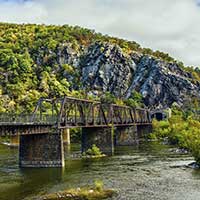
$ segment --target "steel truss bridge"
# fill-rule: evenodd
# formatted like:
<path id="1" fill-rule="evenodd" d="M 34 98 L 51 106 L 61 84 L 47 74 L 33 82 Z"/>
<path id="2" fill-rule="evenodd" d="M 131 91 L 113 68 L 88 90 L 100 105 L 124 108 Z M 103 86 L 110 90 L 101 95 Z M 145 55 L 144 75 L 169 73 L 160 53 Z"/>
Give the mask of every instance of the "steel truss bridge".
<path id="1" fill-rule="evenodd" d="M 81 127 L 99 127 L 120 126 L 143 125 L 147 125 L 152 123 L 151 118 L 151 114 L 149 110 L 140 108 L 134 108 L 132 107 L 113 104 L 109 104 L 103 103 L 97 101 L 75 98 L 66 96 L 61 98 L 51 99 L 40 98 L 32 114 L 19 114 L 21 115 L 12 114 L 0 113 L 0 136 L 7 135 L 17 135 L 32 134 L 49 133 L 49 128 L 60 129 L 72 128 Z"/>

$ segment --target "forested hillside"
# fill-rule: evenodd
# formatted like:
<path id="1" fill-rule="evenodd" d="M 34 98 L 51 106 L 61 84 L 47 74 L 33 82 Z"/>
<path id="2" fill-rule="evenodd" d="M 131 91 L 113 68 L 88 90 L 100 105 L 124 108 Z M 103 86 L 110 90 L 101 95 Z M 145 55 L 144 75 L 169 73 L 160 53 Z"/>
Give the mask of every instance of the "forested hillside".
<path id="1" fill-rule="evenodd" d="M 182 105 L 189 99 L 192 101 L 200 98 L 200 71 L 198 68 L 184 67 L 182 63 L 175 60 L 167 54 L 142 47 L 135 42 L 130 42 L 125 40 L 107 36 L 90 30 L 78 27 L 73 27 L 66 25 L 62 26 L 30 25 L 21 25 L 0 23 L 0 112 L 31 112 L 37 100 L 41 97 L 52 97 L 64 95 L 70 95 L 83 97 L 87 94 L 93 94 L 93 96 L 100 96 L 104 93 L 108 92 L 120 98 L 132 98 L 141 94 L 143 99 L 143 103 L 150 107 L 155 106 L 161 106 L 166 107 L 170 106 L 175 102 Z"/>

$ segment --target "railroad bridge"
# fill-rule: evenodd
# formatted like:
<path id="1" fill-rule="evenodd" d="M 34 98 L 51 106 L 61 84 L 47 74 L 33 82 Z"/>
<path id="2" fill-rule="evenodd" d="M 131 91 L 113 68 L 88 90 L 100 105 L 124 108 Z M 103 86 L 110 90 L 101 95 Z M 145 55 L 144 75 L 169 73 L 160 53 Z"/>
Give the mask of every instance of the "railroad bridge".
<path id="1" fill-rule="evenodd" d="M 82 128 L 82 152 L 84 152 L 94 144 L 99 147 L 102 152 L 108 155 L 113 155 L 115 145 L 131 145 L 135 144 L 135 139 L 150 132 L 152 125 L 150 112 L 146 109 L 136 108 L 111 104 L 106 104 L 96 101 L 75 98 L 64 96 L 66 97 L 54 99 L 47 99 L 41 98 L 38 102 L 33 113 L 29 115 L 0 114 L 0 136 L 6 136 L 4 135 L 14 136 L 19 135 L 20 139 L 19 146 L 19 167 L 64 167 L 64 160 L 63 137 L 64 133 L 69 133 L 69 129 L 78 127 Z"/>

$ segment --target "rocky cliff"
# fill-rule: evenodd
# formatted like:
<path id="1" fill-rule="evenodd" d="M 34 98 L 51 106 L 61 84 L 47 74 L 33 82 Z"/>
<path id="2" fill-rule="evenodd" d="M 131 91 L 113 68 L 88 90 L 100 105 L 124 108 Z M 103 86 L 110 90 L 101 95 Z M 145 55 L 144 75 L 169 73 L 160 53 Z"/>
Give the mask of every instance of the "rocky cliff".
<path id="1" fill-rule="evenodd" d="M 170 107 L 175 102 L 181 105 L 192 97 L 200 98 L 200 82 L 195 80 L 191 73 L 185 71 L 175 63 L 168 63 L 147 55 L 140 54 L 136 52 L 125 53 L 119 46 L 109 43 L 96 42 L 85 49 L 80 53 L 75 53 L 69 46 L 65 46 L 58 51 L 56 58 L 59 65 L 66 63 L 74 65 L 81 71 L 81 81 L 84 88 L 88 88 L 95 93 L 104 92 L 110 92 L 116 96 L 128 98 L 133 90 L 141 93 L 144 99 L 145 104 L 150 107 Z"/>

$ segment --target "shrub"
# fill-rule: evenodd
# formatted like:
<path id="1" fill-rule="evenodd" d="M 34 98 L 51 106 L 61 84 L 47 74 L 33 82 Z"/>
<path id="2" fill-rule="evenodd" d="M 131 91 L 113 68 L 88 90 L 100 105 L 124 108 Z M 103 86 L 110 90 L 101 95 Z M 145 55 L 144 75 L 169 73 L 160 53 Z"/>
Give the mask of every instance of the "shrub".
<path id="1" fill-rule="evenodd" d="M 102 153 L 98 147 L 94 144 L 93 143 L 92 148 L 88 149 L 85 153 L 86 155 L 93 156 L 98 156 L 102 155 Z"/>
<path id="2" fill-rule="evenodd" d="M 142 95 L 138 92 L 134 90 L 133 90 L 130 97 L 129 98 L 125 100 L 125 102 L 127 106 L 136 107 L 142 107 L 143 105 L 143 99 Z"/>
<path id="3" fill-rule="evenodd" d="M 189 126 L 190 125 L 188 130 L 186 130 L 185 137 L 186 142 L 185 142 L 189 151 L 191 152 L 195 159 L 198 165 L 199 164 L 200 166 L 200 123 L 199 121 L 191 120 L 190 118 L 189 122 Z"/>
<path id="4" fill-rule="evenodd" d="M 115 96 L 108 92 L 106 92 L 103 96 L 102 95 L 100 99 L 101 103 L 111 104 L 113 104 L 117 101 L 116 100 Z"/>
<path id="5" fill-rule="evenodd" d="M 194 157 L 198 165 L 199 164 L 200 166 L 200 122 L 189 117 L 185 118 L 184 114 L 182 114 L 179 112 L 175 111 L 173 116 L 168 120 L 170 121 L 161 121 L 159 122 L 155 120 L 153 120 L 153 134 L 149 136 L 151 137 L 149 138 L 155 138 L 159 139 L 166 138 L 167 136 L 169 143 L 177 145 L 182 148 L 188 149 Z"/>
<path id="6" fill-rule="evenodd" d="M 168 137 L 170 130 L 171 130 L 170 127 L 169 121 L 158 121 L 154 119 L 153 122 L 153 135 L 152 133 L 151 137 L 156 138 L 163 138 Z"/>
<path id="7" fill-rule="evenodd" d="M 99 180 L 95 180 L 94 184 L 95 186 L 95 190 L 99 191 L 99 192 L 103 191 L 103 184 L 104 186 L 103 181 Z"/>

